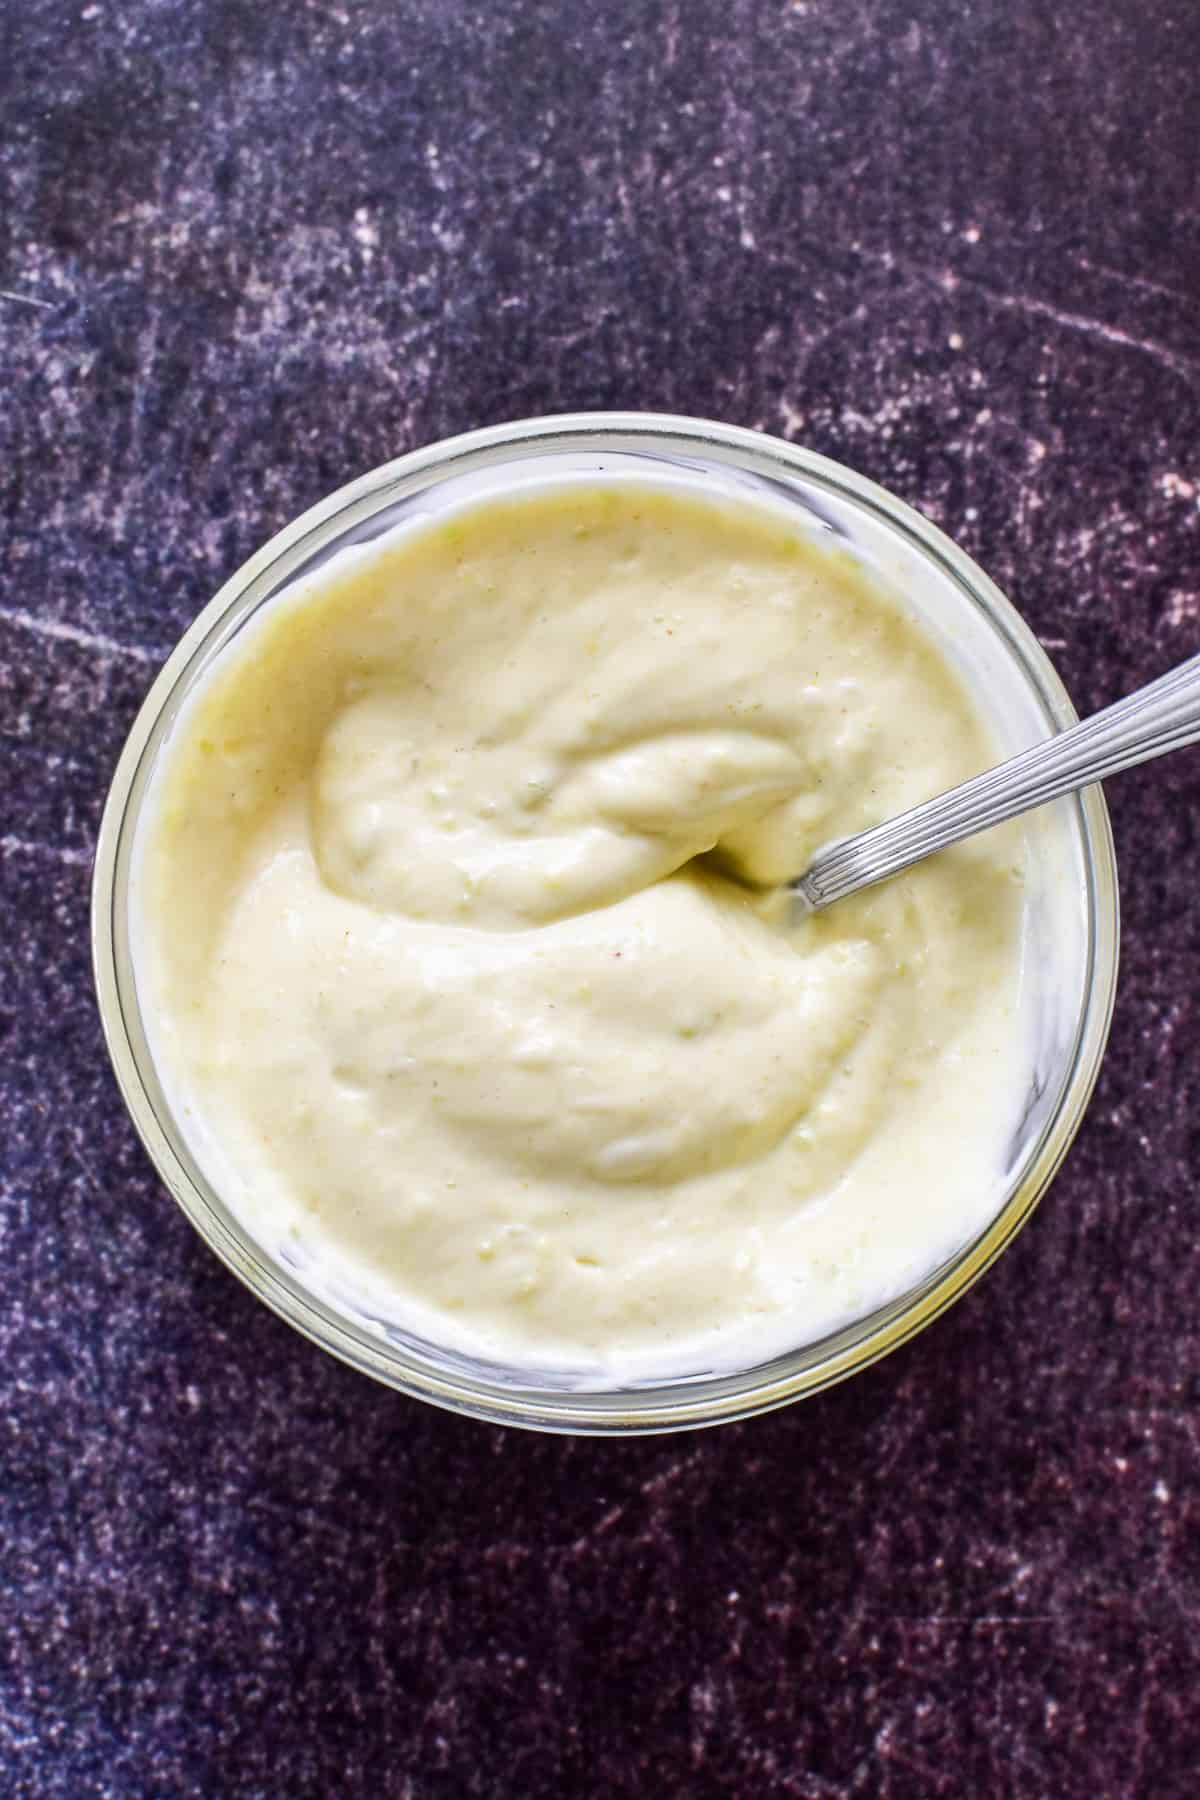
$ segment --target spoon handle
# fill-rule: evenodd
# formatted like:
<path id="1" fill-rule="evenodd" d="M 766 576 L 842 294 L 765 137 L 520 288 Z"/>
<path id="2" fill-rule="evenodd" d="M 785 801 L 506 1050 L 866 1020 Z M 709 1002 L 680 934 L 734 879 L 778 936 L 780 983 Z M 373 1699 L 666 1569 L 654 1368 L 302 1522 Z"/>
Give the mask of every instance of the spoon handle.
<path id="1" fill-rule="evenodd" d="M 889 821 L 822 849 L 791 887 L 810 908 L 817 909 L 886 878 L 942 848 L 1060 796 L 1200 739 L 1200 654 L 1141 689 L 1052 738 Z"/>

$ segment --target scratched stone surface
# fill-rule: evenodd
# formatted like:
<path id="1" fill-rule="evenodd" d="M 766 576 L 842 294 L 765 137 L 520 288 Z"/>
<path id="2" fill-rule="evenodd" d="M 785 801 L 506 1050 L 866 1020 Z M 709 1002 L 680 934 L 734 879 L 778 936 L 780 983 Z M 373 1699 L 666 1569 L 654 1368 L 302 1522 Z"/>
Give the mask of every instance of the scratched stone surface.
<path id="1" fill-rule="evenodd" d="M 845 460 L 924 509 L 997 576 L 1051 649 L 1081 709 L 1097 706 L 1200 648 L 1200 13 L 1176 0 L 1101 0 L 1081 11 L 1034 0 L 656 0 L 255 4 L 255 0 L 9 0 L 0 10 L 0 1783 L 17 1800 L 389 1795 L 409 1800 L 559 1796 L 1194 1796 L 1200 1755 L 1200 1253 L 1200 750 L 1112 785 L 1125 914 L 1123 975 L 1109 1055 L 1084 1131 L 1038 1217 L 979 1287 L 924 1336 L 852 1384 L 780 1414 L 715 1434 L 621 1443 L 546 1439 L 457 1421 L 378 1388 L 311 1349 L 242 1290 L 200 1243 L 157 1182 L 122 1111 L 101 1044 L 85 948 L 90 857 L 106 780 L 155 666 L 207 596 L 263 538 L 336 484 L 405 449 L 480 423 L 568 408 L 664 407 L 765 428 Z"/>

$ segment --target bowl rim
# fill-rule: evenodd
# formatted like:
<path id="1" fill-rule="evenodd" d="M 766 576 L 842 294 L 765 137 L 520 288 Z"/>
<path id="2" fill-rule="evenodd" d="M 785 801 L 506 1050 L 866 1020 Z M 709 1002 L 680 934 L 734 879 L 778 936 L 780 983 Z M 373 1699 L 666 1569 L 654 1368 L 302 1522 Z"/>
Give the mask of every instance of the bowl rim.
<path id="1" fill-rule="evenodd" d="M 1078 718 L 1062 683 L 1030 627 L 992 580 L 944 532 L 887 489 L 830 458 L 752 429 L 679 415 L 622 411 L 569 413 L 513 421 L 442 439 L 376 467 L 324 497 L 277 532 L 233 573 L 185 630 L 153 682 L 131 726 L 112 777 L 97 837 L 91 896 L 92 963 L 103 1034 L 122 1097 L 157 1174 L 208 1245 L 246 1286 L 303 1335 L 360 1371 L 406 1394 L 490 1423 L 581 1435 L 634 1435 L 696 1428 L 746 1418 L 820 1391 L 879 1361 L 933 1322 L 986 1271 L 1027 1221 L 1068 1151 L 1093 1091 L 1111 1023 L 1119 953 L 1119 903 L 1111 828 L 1102 789 L 1096 785 L 1071 798 L 1087 893 L 1085 995 L 1060 1104 L 1044 1128 L 1024 1176 L 984 1231 L 919 1286 L 822 1343 L 800 1347 L 754 1369 L 618 1390 L 541 1389 L 482 1378 L 467 1366 L 433 1369 L 426 1359 L 360 1327 L 308 1290 L 256 1242 L 210 1187 L 176 1131 L 160 1117 L 151 1089 L 155 1076 L 145 1035 L 131 1028 L 128 1006 L 137 1006 L 130 960 L 121 955 L 117 908 L 127 900 L 129 855 L 156 734 L 195 661 L 218 653 L 213 640 L 289 579 L 322 544 L 388 503 L 380 498 L 433 473 L 443 480 L 470 464 L 496 463 L 506 451 L 524 458 L 537 449 L 638 451 L 672 442 L 734 468 L 777 471 L 816 480 L 884 521 L 947 575 L 1002 639 L 1058 730 Z"/>

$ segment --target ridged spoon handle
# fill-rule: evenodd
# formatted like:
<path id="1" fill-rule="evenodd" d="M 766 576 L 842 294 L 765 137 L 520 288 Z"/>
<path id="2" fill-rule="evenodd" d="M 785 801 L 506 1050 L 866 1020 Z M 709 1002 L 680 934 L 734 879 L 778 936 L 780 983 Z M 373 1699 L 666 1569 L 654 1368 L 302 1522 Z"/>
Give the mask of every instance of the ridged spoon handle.
<path id="1" fill-rule="evenodd" d="M 1046 802 L 1200 739 L 1200 654 L 1141 689 L 1052 738 L 889 821 L 823 848 L 791 887 L 813 910 L 885 879 L 937 851 Z"/>

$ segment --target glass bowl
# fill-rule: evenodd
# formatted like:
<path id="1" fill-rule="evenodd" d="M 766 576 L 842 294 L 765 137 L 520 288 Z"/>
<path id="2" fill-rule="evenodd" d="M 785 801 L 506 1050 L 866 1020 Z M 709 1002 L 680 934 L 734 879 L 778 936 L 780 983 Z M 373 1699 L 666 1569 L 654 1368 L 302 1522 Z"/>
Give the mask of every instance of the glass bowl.
<path id="1" fill-rule="evenodd" d="M 830 460 L 748 430 L 679 417 L 639 414 L 582 414 L 515 423 L 471 433 L 404 456 L 346 486 L 286 527 L 231 578 L 185 633 L 146 697 L 119 760 L 100 825 L 93 884 L 92 927 L 94 968 L 103 1028 L 122 1095 L 159 1175 L 205 1240 L 248 1287 L 299 1330 L 364 1373 L 418 1398 L 492 1422 L 564 1432 L 629 1434 L 709 1425 L 750 1416 L 820 1390 L 864 1368 L 930 1323 L 989 1266 L 1028 1218 L 1072 1141 L 1094 1084 L 1110 1021 L 1117 961 L 1118 903 L 1111 836 L 1102 792 L 1095 787 L 1032 815 L 1026 950 L 1030 968 L 1055 972 L 1039 989 L 1038 1051 L 999 1210 L 981 1233 L 904 1295 L 832 1335 L 754 1366 L 581 1391 L 552 1374 L 479 1361 L 319 1298 L 234 1215 L 200 1169 L 168 1104 L 148 1043 L 131 950 L 130 878 L 135 838 L 156 760 L 185 698 L 254 610 L 343 547 L 375 537 L 416 511 L 435 512 L 473 495 L 561 476 L 637 475 L 763 497 L 795 511 L 798 522 L 861 556 L 924 617 L 977 696 L 1007 754 L 1076 721 L 1070 700 L 1032 633 L 994 584 L 936 528 L 886 491 Z"/>

